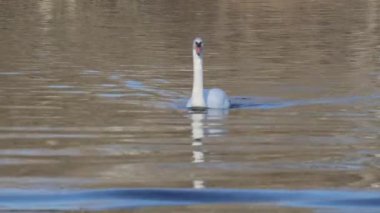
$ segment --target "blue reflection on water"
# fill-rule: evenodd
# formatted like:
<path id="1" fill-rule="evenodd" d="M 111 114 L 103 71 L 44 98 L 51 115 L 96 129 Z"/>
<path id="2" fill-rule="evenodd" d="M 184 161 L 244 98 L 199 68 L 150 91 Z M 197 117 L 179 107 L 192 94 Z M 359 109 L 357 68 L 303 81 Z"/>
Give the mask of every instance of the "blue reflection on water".
<path id="1" fill-rule="evenodd" d="M 370 95 L 366 96 L 354 96 L 342 97 L 328 98 L 310 99 L 292 100 L 288 100 L 277 98 L 266 97 L 250 96 L 234 96 L 230 97 L 231 103 L 231 109 L 276 109 L 292 107 L 325 104 L 346 104 L 358 102 L 371 101 L 375 100 L 380 101 L 380 93 Z M 129 80 L 125 82 L 126 87 L 135 91 L 140 94 L 153 94 L 164 97 L 169 101 L 165 104 L 161 104 L 161 106 L 178 109 L 186 109 L 186 105 L 187 99 L 183 94 L 173 91 L 169 91 L 145 85 L 144 83 L 137 81 L 133 80 Z"/>
<path id="2" fill-rule="evenodd" d="M 375 209 L 380 208 L 380 192 L 376 191 L 324 190 L 259 190 L 255 189 L 251 190 L 223 189 L 183 189 L 179 188 L 175 189 L 165 188 L 156 189 L 152 188 L 147 188 L 135 189 L 128 188 L 124 189 L 106 189 L 84 190 L 23 190 L 1 189 L 0 194 L 0 209 L 5 210 L 102 210 L 117 209 L 140 208 L 152 206 L 171 206 L 223 204 L 235 204 L 242 203 L 257 204 L 276 205 L 286 207 L 319 208 L 356 209 Z"/>
<path id="3" fill-rule="evenodd" d="M 275 109 L 291 107 L 300 106 L 314 105 L 325 104 L 346 104 L 363 101 L 368 101 L 378 99 L 380 100 L 380 94 L 373 94 L 375 95 L 363 96 L 353 96 L 347 97 L 327 98 L 313 99 L 293 100 L 280 100 L 282 99 L 274 100 L 266 100 L 262 98 L 256 97 L 243 96 L 239 97 L 231 97 L 232 107 L 230 108 L 251 109 Z"/>

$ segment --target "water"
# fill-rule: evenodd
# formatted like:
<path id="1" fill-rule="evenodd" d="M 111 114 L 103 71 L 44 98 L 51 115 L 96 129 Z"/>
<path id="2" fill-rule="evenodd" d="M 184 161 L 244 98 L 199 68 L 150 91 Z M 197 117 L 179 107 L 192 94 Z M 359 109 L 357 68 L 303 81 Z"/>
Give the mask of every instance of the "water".
<path id="1" fill-rule="evenodd" d="M 102 1 L 0 0 L 0 209 L 5 210 L 105 210 L 184 212 L 231 211 L 238 212 L 265 211 L 299 212 L 375 212 L 379 210 L 380 164 L 380 16 L 380 2 L 375 0 L 343 1 L 185 1 L 124 1 L 112 0 Z M 205 42 L 205 87 L 221 87 L 231 96 L 233 108 L 227 111 L 189 112 L 184 106 L 192 87 L 191 41 L 196 36 L 202 36 Z"/>

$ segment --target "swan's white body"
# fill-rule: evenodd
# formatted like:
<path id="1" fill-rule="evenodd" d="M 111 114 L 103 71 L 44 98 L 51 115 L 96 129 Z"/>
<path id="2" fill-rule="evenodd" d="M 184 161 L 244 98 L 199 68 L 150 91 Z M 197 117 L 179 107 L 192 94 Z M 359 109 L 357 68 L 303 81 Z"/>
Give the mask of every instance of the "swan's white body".
<path id="1" fill-rule="evenodd" d="M 201 38 L 196 38 L 193 43 L 193 67 L 194 75 L 193 84 L 192 95 L 188 102 L 186 106 L 188 108 L 204 109 L 208 108 L 217 109 L 226 109 L 230 108 L 230 102 L 228 97 L 225 92 L 221 89 L 215 88 L 208 90 L 203 90 L 203 49 L 202 51 L 203 45 Z"/>
<path id="2" fill-rule="evenodd" d="M 188 101 L 186 107 L 189 108 L 198 108 L 203 109 L 201 108 L 221 109 L 226 109 L 230 108 L 230 102 L 227 95 L 222 89 L 217 88 L 213 88 L 211 89 L 207 89 L 203 90 L 203 94 L 200 96 L 204 96 L 200 98 L 199 98 L 198 103 L 202 103 L 198 105 L 196 101 L 195 100 L 195 105 L 193 101 L 193 95 Z M 199 95 L 198 96 L 195 97 L 199 97 Z"/>

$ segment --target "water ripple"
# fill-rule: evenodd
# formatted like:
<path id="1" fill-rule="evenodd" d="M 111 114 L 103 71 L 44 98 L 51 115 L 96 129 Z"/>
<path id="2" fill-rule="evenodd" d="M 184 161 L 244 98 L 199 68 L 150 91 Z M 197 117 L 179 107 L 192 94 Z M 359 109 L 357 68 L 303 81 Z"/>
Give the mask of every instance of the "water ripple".
<path id="1" fill-rule="evenodd" d="M 349 96 L 345 97 L 323 98 L 311 99 L 289 100 L 272 97 L 246 96 L 230 96 L 232 110 L 233 109 L 277 109 L 301 106 L 317 105 L 324 104 L 334 105 L 345 104 L 349 104 L 359 102 L 364 102 L 373 101 L 376 105 L 380 99 L 380 94 L 376 93 L 371 95 L 365 96 Z M 187 100 L 186 96 L 177 92 L 162 89 L 151 86 L 148 86 L 143 83 L 139 81 L 133 80 L 129 80 L 125 82 L 126 86 L 131 89 L 137 91 L 139 95 L 146 94 L 155 94 L 159 96 L 169 98 L 169 102 L 165 104 L 161 104 L 160 106 L 171 108 L 180 109 L 186 109 L 186 104 Z"/>

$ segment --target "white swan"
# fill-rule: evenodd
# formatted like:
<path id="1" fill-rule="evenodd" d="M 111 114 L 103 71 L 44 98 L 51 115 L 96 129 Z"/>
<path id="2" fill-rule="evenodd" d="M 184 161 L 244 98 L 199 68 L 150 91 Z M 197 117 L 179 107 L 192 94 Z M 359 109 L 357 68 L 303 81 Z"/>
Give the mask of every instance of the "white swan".
<path id="1" fill-rule="evenodd" d="M 217 88 L 213 88 L 208 90 L 203 90 L 203 43 L 202 39 L 198 37 L 194 39 L 193 44 L 193 67 L 194 75 L 193 84 L 192 95 L 187 103 L 186 107 L 193 109 L 199 109 L 203 110 L 208 108 L 217 109 L 226 109 L 230 108 L 230 102 L 228 97 L 225 92 L 221 89 Z"/>

